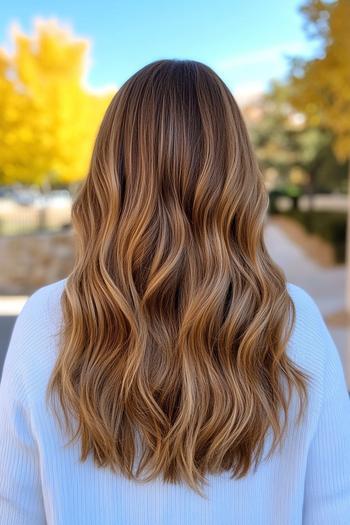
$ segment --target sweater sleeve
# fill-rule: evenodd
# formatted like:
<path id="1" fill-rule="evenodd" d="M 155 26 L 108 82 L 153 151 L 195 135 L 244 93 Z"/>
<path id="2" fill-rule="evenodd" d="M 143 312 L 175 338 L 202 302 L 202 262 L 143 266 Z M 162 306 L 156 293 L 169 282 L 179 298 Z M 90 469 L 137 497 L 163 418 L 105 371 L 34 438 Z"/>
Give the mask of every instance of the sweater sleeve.
<path id="1" fill-rule="evenodd" d="M 5 360 L 0 386 L 0 523 L 8 525 L 41 525 L 46 523 L 41 489 L 39 459 L 35 438 L 32 432 L 30 411 L 28 407 L 24 378 L 25 364 L 25 354 L 23 349 L 28 346 L 28 335 L 30 331 L 30 326 L 37 296 L 37 291 L 27 301 L 16 320 L 12 333 Z"/>
<path id="2" fill-rule="evenodd" d="M 303 525 L 327 525 L 331 524 L 346 525 L 350 524 L 350 401 L 347 389 L 343 367 L 338 350 L 318 308 L 314 303 L 318 320 L 319 335 L 323 345 L 324 369 L 322 398 L 316 427 L 313 434 L 308 455 L 304 496 Z"/>

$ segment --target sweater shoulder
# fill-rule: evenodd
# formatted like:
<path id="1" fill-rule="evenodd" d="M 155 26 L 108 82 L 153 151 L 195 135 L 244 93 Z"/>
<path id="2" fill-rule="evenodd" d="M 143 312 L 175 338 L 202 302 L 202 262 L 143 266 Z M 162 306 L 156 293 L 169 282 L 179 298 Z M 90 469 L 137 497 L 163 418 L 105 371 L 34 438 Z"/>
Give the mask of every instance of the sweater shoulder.
<path id="1" fill-rule="evenodd" d="M 11 378 L 11 380 L 20 382 L 30 398 L 42 383 L 43 385 L 47 379 L 47 375 L 51 369 L 56 356 L 57 340 L 61 318 L 61 309 L 60 300 L 67 278 L 65 278 L 39 288 L 28 297 L 16 319 L 11 335 L 5 358 L 2 375 L 3 378 Z"/>
<path id="2" fill-rule="evenodd" d="M 339 359 L 339 353 L 320 309 L 313 296 L 300 286 L 287 281 L 287 289 L 295 308 L 295 320 L 290 338 L 288 344 L 288 353 L 292 360 L 310 376 L 311 380 L 309 393 L 314 399 L 316 410 L 318 410 L 323 395 L 325 376 L 327 364 L 330 360 Z"/>
<path id="3" fill-rule="evenodd" d="M 61 307 L 60 303 L 61 297 L 67 278 L 42 286 L 29 296 L 26 301 L 16 320 L 13 330 L 12 336 L 16 342 L 19 337 L 22 341 L 22 347 L 24 352 L 27 347 L 32 355 L 27 357 L 35 358 L 34 354 L 44 343 L 47 338 L 53 335 L 53 333 L 58 327 L 61 316 Z M 31 341 L 30 345 L 23 344 L 27 339 Z"/>
<path id="4" fill-rule="evenodd" d="M 320 312 L 319 308 L 315 300 L 310 293 L 309 293 L 302 287 L 293 283 L 288 281 L 287 284 L 287 290 L 294 303 L 295 303 L 299 310 L 303 311 L 304 315 L 308 311 L 314 316 L 318 317 Z"/>
<path id="5" fill-rule="evenodd" d="M 327 329 L 324 318 L 316 301 L 311 294 L 307 292 L 304 288 L 293 283 L 287 281 L 287 290 L 295 308 L 295 322 L 293 335 L 299 339 L 307 340 L 308 342 L 315 341 L 314 337 L 318 335 L 320 336 L 316 340 L 320 338 L 324 335 L 324 330 Z M 313 349 L 317 352 L 317 348 Z"/>
<path id="6" fill-rule="evenodd" d="M 287 291 L 294 305 L 295 313 L 295 319 L 289 343 L 289 347 L 292 354 L 298 359 L 322 368 L 325 361 L 326 341 L 329 334 L 324 318 L 316 301 L 305 289 L 291 282 L 287 282 Z"/>
<path id="7" fill-rule="evenodd" d="M 19 317 L 31 317 L 35 316 L 39 313 L 41 314 L 45 313 L 50 316 L 57 312 L 57 308 L 55 312 L 55 307 L 57 307 L 57 302 L 59 301 L 67 280 L 67 278 L 65 278 L 43 286 L 39 288 L 29 296 L 23 307 L 22 311 L 20 312 Z"/>
<path id="8" fill-rule="evenodd" d="M 29 295 L 17 317 L 14 327 L 18 331 L 24 328 L 29 322 L 32 326 L 38 324 L 43 324 L 38 322 L 44 318 L 46 319 L 55 314 L 57 315 L 57 302 L 59 301 L 67 279 L 65 278 L 43 286 L 34 291 L 31 295 Z"/>

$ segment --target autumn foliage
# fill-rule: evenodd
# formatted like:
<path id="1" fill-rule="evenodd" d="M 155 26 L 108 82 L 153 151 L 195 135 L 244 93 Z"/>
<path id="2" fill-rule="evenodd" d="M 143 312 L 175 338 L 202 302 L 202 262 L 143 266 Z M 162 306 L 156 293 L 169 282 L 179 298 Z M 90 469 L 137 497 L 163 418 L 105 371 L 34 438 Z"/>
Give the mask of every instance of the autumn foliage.
<path id="1" fill-rule="evenodd" d="M 89 47 L 89 41 L 74 37 L 69 29 L 61 25 L 55 20 L 39 20 L 34 22 L 34 35 L 27 36 L 18 30 L 13 32 L 14 53 L 10 53 L 0 48 L 0 183 L 9 184 L 16 182 L 41 185 L 46 182 L 68 184 L 80 181 L 86 174 L 93 143 L 98 127 L 106 108 L 114 93 L 99 95 L 91 91 L 84 85 Z"/>
<path id="2" fill-rule="evenodd" d="M 296 109 L 302 111 L 307 118 L 310 125 L 317 126 L 331 130 L 335 137 L 334 146 L 335 153 L 340 161 L 344 161 L 350 158 L 350 16 L 350 0 L 340 0 L 333 2 L 318 0 L 308 0 L 301 9 L 309 36 L 319 42 L 320 49 L 315 58 L 309 61 L 295 60 L 293 69 L 292 84 L 294 93 L 291 100 Z"/>

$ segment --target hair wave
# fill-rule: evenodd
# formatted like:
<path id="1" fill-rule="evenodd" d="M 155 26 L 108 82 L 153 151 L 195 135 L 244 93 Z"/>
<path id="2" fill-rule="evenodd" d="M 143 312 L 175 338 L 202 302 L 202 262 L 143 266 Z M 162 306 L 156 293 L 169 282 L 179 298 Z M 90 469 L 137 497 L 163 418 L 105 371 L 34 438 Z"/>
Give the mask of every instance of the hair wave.
<path id="1" fill-rule="evenodd" d="M 95 141 L 89 171 L 72 206 L 72 222 L 78 240 L 74 268 L 68 277 L 61 299 L 63 318 L 59 350 L 48 388 L 48 398 L 57 393 L 66 426 L 74 440 L 80 439 L 82 462 L 91 452 L 97 465 L 111 468 L 137 481 L 148 468 L 144 482 L 161 475 L 166 482 L 184 482 L 201 495 L 207 474 L 228 471 L 239 479 L 261 460 L 268 428 L 274 432 L 269 456 L 282 441 L 294 386 L 300 397 L 299 421 L 305 406 L 308 375 L 291 360 L 285 349 L 295 321 L 295 307 L 287 291 L 285 274 L 269 256 L 262 235 L 269 198 L 239 109 L 228 87 L 211 68 L 199 62 L 187 60 L 157 60 L 137 71 L 116 93 L 105 114 Z M 138 438 L 141 446 L 138 468 L 134 470 Z M 78 423 L 73 432 L 72 420 Z"/>

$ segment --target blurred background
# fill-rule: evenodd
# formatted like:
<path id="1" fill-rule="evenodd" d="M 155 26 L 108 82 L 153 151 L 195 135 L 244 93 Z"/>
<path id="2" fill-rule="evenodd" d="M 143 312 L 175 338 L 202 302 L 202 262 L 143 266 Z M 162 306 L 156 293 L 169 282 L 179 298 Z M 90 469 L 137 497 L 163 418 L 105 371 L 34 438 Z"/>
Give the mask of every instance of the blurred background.
<path id="1" fill-rule="evenodd" d="M 127 78 L 144 65 L 159 58 L 187 58 L 202 61 L 214 69 L 230 88 L 241 108 L 263 172 L 270 197 L 270 205 L 265 230 L 266 242 L 272 256 L 283 269 L 289 281 L 301 286 L 311 294 L 318 304 L 339 350 L 350 390 L 350 284 L 348 228 L 350 160 L 350 0 L 327 1 L 313 0 L 252 0 L 248 2 L 233 0 L 177 2 L 103 0 L 99 2 L 54 2 L 14 0 L 1 5 L 0 39 L 0 373 L 14 321 L 28 296 L 39 287 L 67 276 L 73 265 L 74 247 L 70 218 L 72 200 L 86 174 L 94 140 L 102 117 L 112 97 Z"/>

